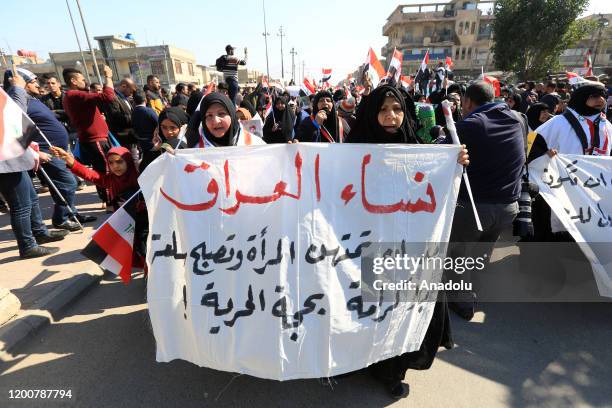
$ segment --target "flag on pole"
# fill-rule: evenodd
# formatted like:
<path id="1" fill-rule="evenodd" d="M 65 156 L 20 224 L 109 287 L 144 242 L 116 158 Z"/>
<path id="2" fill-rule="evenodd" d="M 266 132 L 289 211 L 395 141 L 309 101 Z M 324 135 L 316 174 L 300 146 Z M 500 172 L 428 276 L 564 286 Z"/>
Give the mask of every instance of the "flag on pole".
<path id="1" fill-rule="evenodd" d="M 34 154 L 27 148 L 38 133 L 36 126 L 23 110 L 19 107 L 5 91 L 0 88 L 0 173 L 17 172 L 34 168 Z"/>
<path id="2" fill-rule="evenodd" d="M 400 78 L 400 84 L 405 88 L 409 88 L 412 82 L 412 80 L 410 76 L 405 76 L 401 75 Z"/>
<path id="3" fill-rule="evenodd" d="M 268 99 L 268 102 L 265 108 L 264 113 L 264 121 L 268 116 L 268 115 L 272 113 L 273 110 L 272 99 L 270 96 Z"/>
<path id="4" fill-rule="evenodd" d="M 587 70 L 585 74 L 585 76 L 591 76 L 593 75 L 592 66 L 592 62 L 591 51 L 592 50 L 588 49 L 585 58 L 584 67 L 588 69 Z"/>
<path id="5" fill-rule="evenodd" d="M 132 200 L 119 209 L 100 227 L 95 231 L 89 244 L 80 252 L 86 257 L 96 263 L 103 269 L 121 277 L 124 283 L 130 283 L 133 261 L 133 247 L 135 227 L 135 219 L 131 213 L 135 208 L 135 200 Z"/>
<path id="6" fill-rule="evenodd" d="M 207 86 L 205 89 L 203 97 L 204 96 L 205 96 L 212 92 L 216 91 L 216 87 L 217 87 L 215 82 L 211 81 Z M 199 105 L 198 106 L 199 108 Z"/>
<path id="7" fill-rule="evenodd" d="M 451 70 L 453 65 L 454 65 L 450 56 L 446 56 L 445 61 L 445 66 L 446 70 Z"/>
<path id="8" fill-rule="evenodd" d="M 332 75 L 332 69 L 330 68 L 323 68 L 322 71 L 322 82 L 328 82 Z"/>
<path id="9" fill-rule="evenodd" d="M 489 83 L 493 86 L 495 94 L 495 98 L 501 96 L 501 89 L 499 80 L 497 78 L 490 76 L 484 76 L 483 79 L 485 82 Z"/>
<path id="10" fill-rule="evenodd" d="M 268 88 L 269 90 L 270 86 L 267 76 L 262 76 L 262 85 L 264 88 Z"/>
<path id="11" fill-rule="evenodd" d="M 306 95 L 310 95 L 316 93 L 316 89 L 314 84 L 307 78 L 305 77 L 302 82 L 301 89 Z"/>
<path id="12" fill-rule="evenodd" d="M 392 56 L 386 76 L 390 79 L 393 78 L 396 84 L 399 82 L 401 74 L 401 68 L 403 57 L 402 52 L 396 49 L 394 49 Z"/>
<path id="13" fill-rule="evenodd" d="M 364 77 L 366 74 L 370 77 L 373 88 L 377 87 L 380 81 L 385 75 L 384 69 L 382 65 L 376 55 L 373 49 L 370 46 L 368 53 L 366 62 L 364 68 Z"/>
<path id="14" fill-rule="evenodd" d="M 425 55 L 422 61 L 419 71 L 425 71 L 426 68 L 429 63 L 429 50 L 427 50 Z"/>
<path id="15" fill-rule="evenodd" d="M 567 80 L 568 78 L 568 83 L 573 86 L 574 85 L 578 84 L 578 83 L 586 81 L 585 79 L 578 74 L 574 72 L 566 72 Z"/>

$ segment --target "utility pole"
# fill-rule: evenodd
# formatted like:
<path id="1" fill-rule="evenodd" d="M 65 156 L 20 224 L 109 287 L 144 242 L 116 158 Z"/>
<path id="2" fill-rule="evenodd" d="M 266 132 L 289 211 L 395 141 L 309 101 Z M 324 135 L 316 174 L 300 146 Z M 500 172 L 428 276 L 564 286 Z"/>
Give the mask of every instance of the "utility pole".
<path id="1" fill-rule="evenodd" d="M 69 4 L 68 0 L 66 0 L 66 3 L 73 28 L 75 36 L 78 46 L 84 68 L 88 83 L 91 83 L 91 79 L 88 70 L 85 59 L 80 42 L 74 21 Z M 55 62 L 53 62 L 54 64 L 55 66 Z"/>
<path id="2" fill-rule="evenodd" d="M 283 45 L 283 37 L 287 36 L 286 35 L 283 31 L 283 27 L 281 25 L 279 31 L 279 32 L 277 35 L 280 37 L 281 41 L 281 78 L 285 79 L 284 78 L 284 64 Z"/>
<path id="3" fill-rule="evenodd" d="M 98 78 L 100 84 L 104 85 L 103 84 L 101 76 L 97 62 L 94 49 L 92 48 L 88 32 L 80 4 L 79 0 L 76 0 L 76 2 L 80 15 L 83 26 L 85 33 L 87 42 L 92 56 L 95 72 Z"/>
<path id="4" fill-rule="evenodd" d="M 297 55 L 297 53 L 294 48 L 293 46 L 290 52 L 290 53 L 292 56 L 292 80 L 295 84 L 295 55 Z"/>
<path id="5" fill-rule="evenodd" d="M 267 38 L 270 34 L 267 31 L 266 21 L 265 6 L 265 0 L 262 0 L 263 6 L 264 27 L 264 31 L 262 35 L 264 36 L 265 43 L 266 57 L 267 76 L 268 82 L 270 79 L 269 66 L 268 49 Z"/>

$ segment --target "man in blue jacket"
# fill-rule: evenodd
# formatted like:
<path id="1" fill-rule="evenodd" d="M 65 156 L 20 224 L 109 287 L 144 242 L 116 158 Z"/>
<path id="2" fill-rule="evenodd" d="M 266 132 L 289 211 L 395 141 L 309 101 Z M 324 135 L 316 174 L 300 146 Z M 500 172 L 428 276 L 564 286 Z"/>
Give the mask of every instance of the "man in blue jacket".
<path id="1" fill-rule="evenodd" d="M 56 228 L 71 231 L 76 231 L 80 229 L 79 224 L 69 219 L 69 211 L 68 206 L 77 217 L 81 223 L 93 221 L 97 217 L 79 215 L 74 206 L 74 200 L 77 183 L 74 177 L 62 161 L 49 154 L 49 144 L 46 139 L 38 135 L 33 139 L 39 144 L 42 167 L 68 204 L 67 206 L 51 187 L 50 192 L 55 204 L 52 220 L 52 224 Z M 40 87 L 36 75 L 24 69 L 17 68 L 18 74 L 22 76 L 26 83 L 25 87 L 13 86 L 8 90 L 8 94 L 28 115 L 52 145 L 66 149 L 68 148 L 69 136 L 63 124 L 57 119 L 55 114 L 43 103 L 38 99 Z"/>
<path id="2" fill-rule="evenodd" d="M 485 256 L 489 260 L 495 243 L 503 230 L 511 226 L 518 212 L 518 200 L 521 188 L 521 178 L 525 162 L 524 127 L 521 117 L 517 115 L 504 103 L 494 103 L 494 91 L 491 85 L 483 81 L 476 81 L 467 88 L 462 104 L 463 120 L 457 123 L 457 132 L 461 143 L 465 144 L 470 154 L 470 164 L 466 169 L 483 230 L 478 232 L 465 185 L 461 186 L 451 232 L 449 253 L 451 257 L 468 256 Z M 450 307 L 462 317 L 469 320 L 473 317 L 476 301 L 476 294 L 471 291 L 449 293 Z M 456 281 L 472 282 L 469 271 L 457 273 L 450 273 L 446 276 Z M 480 243 L 480 253 L 470 252 L 465 243 Z"/>

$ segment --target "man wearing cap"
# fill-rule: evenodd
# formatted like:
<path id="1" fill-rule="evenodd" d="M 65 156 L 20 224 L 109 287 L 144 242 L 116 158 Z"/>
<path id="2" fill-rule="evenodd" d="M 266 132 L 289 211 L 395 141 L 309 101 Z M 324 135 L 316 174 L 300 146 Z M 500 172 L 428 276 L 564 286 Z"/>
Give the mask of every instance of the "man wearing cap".
<path id="1" fill-rule="evenodd" d="M 63 104 L 72 125 L 76 128 L 79 140 L 81 152 L 87 156 L 93 168 L 103 175 L 107 172 L 106 152 L 111 148 L 108 137 L 109 128 L 98 106 L 110 104 L 115 97 L 112 78 L 112 70 L 107 66 L 103 66 L 103 73 L 105 81 L 102 93 L 90 93 L 84 77 L 80 71 L 72 68 L 63 69 L 63 78 L 69 90 L 65 92 Z M 97 187 L 98 194 L 103 202 L 107 202 L 106 189 Z"/>
<path id="2" fill-rule="evenodd" d="M 49 142 L 53 145 L 64 149 L 68 149 L 69 136 L 64 125 L 59 121 L 54 113 L 42 102 L 38 99 L 40 86 L 36 75 L 25 69 L 17 68 L 17 73 L 27 82 L 23 88 L 17 84 L 8 89 L 9 94 L 28 115 L 45 137 L 37 133 L 33 140 L 39 145 L 42 168 L 57 188 L 68 205 L 58 196 L 52 187 L 50 191 L 55 204 L 52 220 L 52 224 L 55 228 L 73 231 L 81 230 L 79 224 L 69 219 L 70 209 L 77 217 L 81 223 L 93 221 L 96 217 L 90 216 L 83 216 L 78 214 L 74 205 L 77 183 L 74 177 L 62 161 L 50 155 Z M 46 180 L 43 174 L 38 177 Z"/>
<path id="3" fill-rule="evenodd" d="M 236 96 L 238 93 L 240 88 L 238 82 L 238 65 L 246 65 L 247 53 L 247 48 L 244 49 L 245 53 L 244 59 L 240 59 L 234 55 L 234 50 L 235 48 L 228 44 L 225 48 L 226 54 L 219 57 L 216 62 L 217 69 L 223 72 L 225 82 L 228 86 L 229 90 L 229 98 L 236 104 Z"/>

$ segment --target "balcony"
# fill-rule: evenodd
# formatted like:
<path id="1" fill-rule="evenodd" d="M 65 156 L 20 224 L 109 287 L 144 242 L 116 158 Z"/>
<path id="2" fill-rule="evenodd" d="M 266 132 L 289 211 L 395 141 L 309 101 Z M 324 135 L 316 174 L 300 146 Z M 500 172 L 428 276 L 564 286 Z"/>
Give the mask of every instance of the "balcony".
<path id="1" fill-rule="evenodd" d="M 456 15 L 456 10 L 444 10 L 442 11 L 414 12 L 397 14 L 391 17 L 383 27 L 383 35 L 387 35 L 389 29 L 396 24 L 415 22 L 424 22 L 447 21 L 454 18 Z"/>

